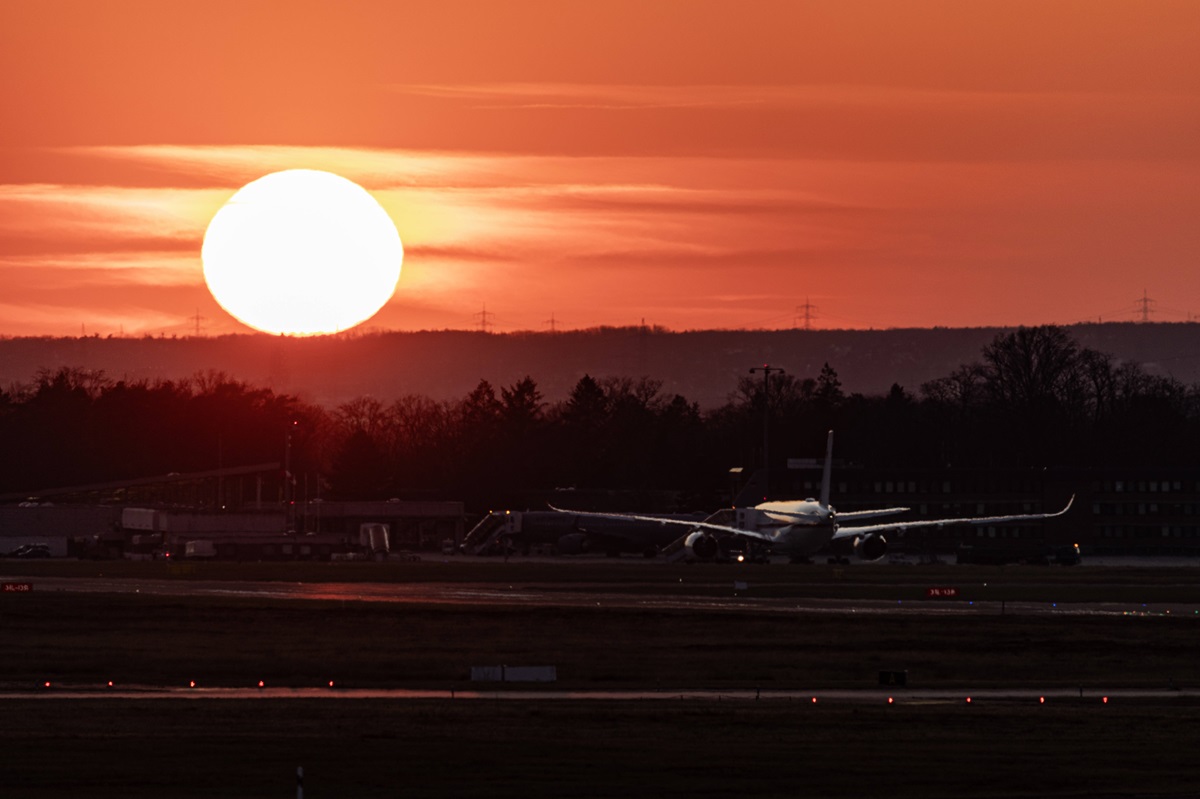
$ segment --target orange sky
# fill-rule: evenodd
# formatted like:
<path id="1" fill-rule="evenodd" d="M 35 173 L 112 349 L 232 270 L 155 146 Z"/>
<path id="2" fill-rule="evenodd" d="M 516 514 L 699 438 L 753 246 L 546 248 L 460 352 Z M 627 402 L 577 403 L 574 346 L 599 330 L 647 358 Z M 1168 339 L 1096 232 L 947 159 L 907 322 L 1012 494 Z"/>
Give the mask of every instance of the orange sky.
<path id="1" fill-rule="evenodd" d="M 0 2 L 0 335 L 187 334 L 198 311 L 206 335 L 247 330 L 215 305 L 203 282 L 199 248 L 207 220 L 239 186 L 272 170 L 304 166 L 338 172 L 370 189 L 393 217 L 406 247 L 397 295 L 367 326 L 400 330 L 474 327 L 484 303 L 498 332 L 648 323 L 678 329 L 794 326 L 807 297 L 819 327 L 957 326 L 1134 319 L 1143 289 L 1157 301 L 1152 319 L 1177 321 L 1200 311 L 1200 2 L 833 0 L 826 2 L 526 2 L 111 2 Z"/>

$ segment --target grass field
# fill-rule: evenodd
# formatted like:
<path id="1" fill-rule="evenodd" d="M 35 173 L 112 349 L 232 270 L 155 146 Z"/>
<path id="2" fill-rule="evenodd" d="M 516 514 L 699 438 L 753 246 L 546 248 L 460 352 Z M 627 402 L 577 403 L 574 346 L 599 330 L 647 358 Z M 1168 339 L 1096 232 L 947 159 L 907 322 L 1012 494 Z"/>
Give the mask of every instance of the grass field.
<path id="1" fill-rule="evenodd" d="M 2 738 L 5 797 L 274 797 L 294 795 L 295 769 L 304 766 L 306 797 L 714 797 L 719 796 L 830 797 L 1194 796 L 1200 781 L 1200 763 L 1193 750 L 1200 709 L 1193 707 L 1071 705 L 1031 708 L 1010 705 L 854 707 L 771 702 L 528 703 L 449 701 L 182 701 L 166 702 L 6 702 Z"/>
<path id="2" fill-rule="evenodd" d="M 566 593 L 593 590 L 655 596 L 730 596 L 734 575 L 761 596 L 920 599 L 926 585 L 957 585 L 973 601 L 1200 603 L 1193 569 L 766 568 L 745 572 L 604 562 L 564 566 L 513 562 L 325 565 L 202 564 L 186 570 L 161 564 L 0 563 L 0 574 L 35 584 L 29 594 L 0 595 L 0 690 L 28 689 L 49 678 L 56 685 L 146 684 L 309 685 L 464 688 L 471 665 L 557 665 L 560 689 L 661 688 L 763 689 L 764 701 L 376 700 L 0 700 L 0 795 L 7 797 L 124 796 L 294 796 L 296 766 L 305 766 L 307 798 L 333 796 L 884 796 L 888 797 L 1189 796 L 1200 794 L 1200 759 L 1195 757 L 1200 707 L 1187 698 L 1099 704 L 1095 697 L 1116 687 L 1200 686 L 1200 619 L 1193 615 L 1079 615 L 762 613 L 751 607 L 714 611 L 553 606 L 388 604 L 38 591 L 39 577 L 99 575 L 124 579 L 397 581 L 532 585 Z M 913 702 L 903 697 L 894 706 L 769 699 L 772 690 L 875 689 L 880 669 L 907 669 L 911 688 L 1008 687 L 1036 691 L 1084 686 L 1086 698 L 1049 702 Z"/>

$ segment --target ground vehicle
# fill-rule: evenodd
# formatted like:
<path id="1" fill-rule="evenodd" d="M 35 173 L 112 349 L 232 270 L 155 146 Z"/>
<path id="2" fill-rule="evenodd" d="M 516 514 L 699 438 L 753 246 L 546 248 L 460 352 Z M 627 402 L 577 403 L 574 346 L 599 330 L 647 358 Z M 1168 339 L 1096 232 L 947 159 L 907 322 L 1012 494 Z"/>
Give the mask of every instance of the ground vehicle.
<path id="1" fill-rule="evenodd" d="M 185 557 L 192 559 L 211 559 L 215 557 L 216 553 L 216 548 L 214 542 L 210 540 L 193 540 L 187 542 L 185 548 Z"/>
<path id="2" fill-rule="evenodd" d="M 6 557 L 15 558 L 48 558 L 52 556 L 48 545 L 41 543 L 24 544 L 16 548 L 7 554 Z"/>

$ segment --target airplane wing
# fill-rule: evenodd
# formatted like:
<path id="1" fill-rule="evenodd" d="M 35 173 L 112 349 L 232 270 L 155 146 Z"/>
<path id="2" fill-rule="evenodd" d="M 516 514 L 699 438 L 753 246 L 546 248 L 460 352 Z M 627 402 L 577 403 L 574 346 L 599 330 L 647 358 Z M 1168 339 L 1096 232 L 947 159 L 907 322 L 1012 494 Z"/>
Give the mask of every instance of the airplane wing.
<path id="1" fill-rule="evenodd" d="M 912 508 L 904 507 L 887 508 L 845 512 L 837 511 L 837 519 L 841 521 L 880 517 L 908 512 Z"/>
<path id="2" fill-rule="evenodd" d="M 770 534 L 758 531 L 745 530 L 731 526 L 707 522 L 665 518 L 647 515 L 579 511 L 559 508 L 552 505 L 547 505 L 552 510 L 560 513 L 573 514 L 582 518 L 599 518 L 633 520 L 647 522 L 654 522 L 665 525 L 684 526 L 692 530 L 705 530 L 713 532 L 743 536 L 767 542 L 775 541 Z"/>
<path id="3" fill-rule="evenodd" d="M 926 527 L 935 527 L 956 524 L 966 524 L 977 525 L 1039 520 L 1063 516 L 1071 507 L 1075 498 L 1073 494 L 1063 509 L 1056 512 L 1000 516 L 923 520 L 904 522 L 895 522 L 839 528 L 833 539 L 843 539 L 865 534 L 898 531 L 902 532 L 908 529 Z"/>

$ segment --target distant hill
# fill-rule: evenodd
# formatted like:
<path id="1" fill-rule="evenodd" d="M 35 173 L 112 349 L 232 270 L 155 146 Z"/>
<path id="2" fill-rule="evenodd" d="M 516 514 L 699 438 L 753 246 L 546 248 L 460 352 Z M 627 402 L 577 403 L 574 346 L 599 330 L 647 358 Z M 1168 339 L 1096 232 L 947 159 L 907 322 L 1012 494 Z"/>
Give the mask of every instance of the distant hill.
<path id="1" fill-rule="evenodd" d="M 664 393 L 677 393 L 707 409 L 721 405 L 751 367 L 768 363 L 801 377 L 815 377 L 827 361 L 837 372 L 845 391 L 882 395 L 896 382 L 915 394 L 923 382 L 947 375 L 956 367 L 979 359 L 981 348 L 1006 328 L 855 330 L 715 331 L 670 332 L 654 328 L 606 328 L 582 331 L 498 334 L 467 331 L 392 332 L 305 339 L 256 335 L 170 338 L 0 338 L 0 386 L 31 382 L 40 370 L 76 367 L 102 371 L 112 380 L 179 379 L 211 370 L 329 406 L 366 394 L 388 401 L 410 393 L 441 399 L 460 399 L 485 378 L 497 389 L 532 375 L 548 402 L 564 398 L 580 377 L 647 376 L 662 380 Z M 1188 384 L 1200 382 L 1200 324 L 1111 323 L 1069 326 L 1068 330 L 1079 344 L 1143 365 L 1151 374 L 1171 375 Z"/>

